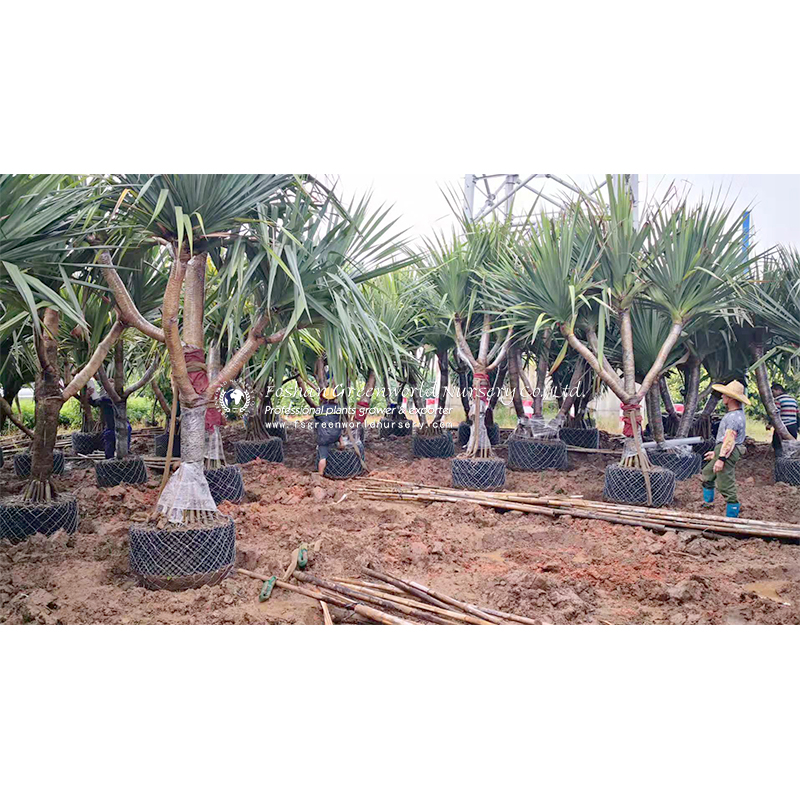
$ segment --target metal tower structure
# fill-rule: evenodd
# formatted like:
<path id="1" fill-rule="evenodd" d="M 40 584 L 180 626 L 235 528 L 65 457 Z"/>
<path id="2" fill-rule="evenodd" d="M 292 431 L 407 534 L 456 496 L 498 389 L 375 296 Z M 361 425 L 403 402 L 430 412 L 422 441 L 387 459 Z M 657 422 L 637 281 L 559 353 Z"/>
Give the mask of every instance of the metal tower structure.
<path id="1" fill-rule="evenodd" d="M 523 178 L 518 174 L 466 174 L 464 182 L 464 212 L 470 220 L 477 221 L 502 208 L 506 216 L 511 214 L 514 197 L 522 190 L 529 191 L 557 208 L 565 208 L 565 203 L 563 199 L 553 196 L 553 192 L 567 190 L 577 196 L 586 192 L 572 182 L 552 174 L 531 174 Z M 639 208 L 639 189 L 638 174 L 625 174 L 624 177 L 631 193 L 634 205 L 634 213 L 638 224 Z M 591 195 L 603 189 L 603 183 L 585 193 Z M 559 188 L 551 190 L 549 185 L 558 184 Z"/>

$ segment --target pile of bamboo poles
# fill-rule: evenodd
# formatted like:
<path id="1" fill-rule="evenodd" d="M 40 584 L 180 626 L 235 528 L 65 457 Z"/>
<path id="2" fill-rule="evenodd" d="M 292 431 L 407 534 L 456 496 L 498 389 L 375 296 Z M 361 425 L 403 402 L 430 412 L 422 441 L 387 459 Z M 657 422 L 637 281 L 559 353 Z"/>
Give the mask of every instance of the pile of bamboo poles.
<path id="1" fill-rule="evenodd" d="M 800 542 L 800 526 L 779 522 L 695 513 L 670 509 L 633 506 L 586 500 L 579 496 L 537 496 L 529 493 L 485 492 L 426 486 L 384 479 L 368 478 L 360 480 L 356 490 L 363 499 L 448 502 L 472 504 L 506 510 L 516 510 L 551 517 L 568 516 L 646 528 L 661 533 L 677 529 L 737 536 L 756 536 L 790 542 Z"/>
<path id="2" fill-rule="evenodd" d="M 340 577 L 324 579 L 296 569 L 291 575 L 300 585 L 243 569 L 236 570 L 241 574 L 267 582 L 273 581 L 275 587 L 300 594 L 318 601 L 325 624 L 334 624 L 327 606 L 332 606 L 364 620 L 394 625 L 420 624 L 473 625 L 538 624 L 535 620 L 522 616 L 477 606 L 464 602 L 416 582 L 370 568 L 363 568 L 364 577 Z"/>

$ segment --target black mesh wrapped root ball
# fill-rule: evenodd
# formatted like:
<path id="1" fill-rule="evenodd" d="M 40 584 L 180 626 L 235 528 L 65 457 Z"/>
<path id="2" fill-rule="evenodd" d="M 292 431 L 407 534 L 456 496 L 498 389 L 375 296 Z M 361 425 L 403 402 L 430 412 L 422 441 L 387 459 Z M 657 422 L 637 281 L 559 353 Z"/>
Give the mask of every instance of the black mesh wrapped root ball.
<path id="1" fill-rule="evenodd" d="M 324 473 L 324 477 L 334 479 L 346 479 L 360 475 L 365 470 L 362 461 L 364 457 L 362 452 L 361 457 L 353 448 L 347 448 L 343 450 L 332 448 L 329 452 Z"/>
<path id="2" fill-rule="evenodd" d="M 508 443 L 508 468 L 518 471 L 568 470 L 568 456 L 566 443 L 558 439 L 540 440 L 511 437 Z"/>
<path id="3" fill-rule="evenodd" d="M 110 459 L 95 462 L 95 467 L 97 486 L 101 488 L 111 487 L 123 484 L 146 484 L 148 479 L 146 467 L 143 460 L 138 457 L 129 457 L 122 459 Z"/>
<path id="4" fill-rule="evenodd" d="M 153 437 L 154 447 L 154 455 L 158 457 L 166 457 L 169 440 L 169 432 L 158 434 Z M 173 442 L 173 447 L 172 458 L 180 458 L 181 454 L 180 435 L 176 433 Z"/>
<path id="5" fill-rule="evenodd" d="M 502 459 L 492 458 L 466 458 L 458 457 L 453 459 L 451 473 L 453 487 L 478 490 L 495 490 L 504 488 L 506 477 L 506 464 Z"/>
<path id="6" fill-rule="evenodd" d="M 394 425 L 393 434 L 397 436 L 406 436 L 411 435 L 413 428 L 413 424 L 412 420 L 404 418 L 399 418 L 394 421 Z"/>
<path id="7" fill-rule="evenodd" d="M 77 499 L 73 495 L 63 494 L 53 501 L 41 503 L 24 502 L 21 498 L 13 498 L 0 506 L 0 539 L 7 539 L 15 542 L 19 542 L 37 533 L 50 535 L 61 529 L 70 534 L 77 530 L 79 519 Z"/>
<path id="8" fill-rule="evenodd" d="M 606 467 L 603 497 L 605 501 L 634 505 L 647 506 L 647 495 L 644 477 L 641 469 L 624 467 L 617 464 L 613 464 Z M 655 467 L 649 472 L 652 495 L 652 507 L 661 507 L 670 504 L 673 500 L 676 483 L 676 477 L 672 471 L 659 467 Z"/>
<path id="9" fill-rule="evenodd" d="M 71 444 L 73 452 L 77 455 L 88 455 L 99 449 L 103 449 L 102 438 L 102 433 L 99 438 L 100 448 L 98 448 L 98 434 L 95 432 L 83 433 L 85 432 L 75 432 L 71 434 Z"/>
<path id="10" fill-rule="evenodd" d="M 272 437 L 268 439 L 259 441 L 246 441 L 236 442 L 234 446 L 235 452 L 236 462 L 242 464 L 259 459 L 265 461 L 278 463 L 283 462 L 284 458 L 283 453 L 283 441 L 278 437 Z"/>
<path id="11" fill-rule="evenodd" d="M 599 449 L 599 430 L 595 428 L 561 428 L 559 432 L 559 438 L 568 446 L 595 449 Z"/>
<path id="12" fill-rule="evenodd" d="M 458 427 L 458 445 L 463 448 L 468 444 L 472 428 L 470 423 L 466 422 L 461 422 Z M 498 423 L 494 423 L 487 427 L 489 441 L 492 446 L 498 445 L 500 441 L 500 431 Z"/>
<path id="13" fill-rule="evenodd" d="M 181 590 L 219 583 L 229 575 L 235 564 L 235 527 L 232 517 L 220 517 L 216 523 L 205 526 L 180 526 L 168 525 L 160 530 L 155 524 L 139 523 L 132 525 L 129 536 L 131 569 L 143 586 L 149 589 Z"/>
<path id="14" fill-rule="evenodd" d="M 414 435 L 412 438 L 412 455 L 416 458 L 450 458 L 454 456 L 455 452 L 452 435 L 445 432 L 435 436 L 426 436 Z"/>
<path id="15" fill-rule="evenodd" d="M 223 467 L 206 471 L 205 474 L 214 503 L 218 504 L 224 501 L 239 503 L 244 495 L 244 487 L 240 468 L 235 465 L 228 465 Z"/>
<path id="16" fill-rule="evenodd" d="M 774 468 L 774 479 L 776 483 L 779 482 L 795 486 L 800 486 L 800 459 L 793 459 L 781 457 L 776 457 Z"/>
<path id="17" fill-rule="evenodd" d="M 31 471 L 31 455 L 29 451 L 28 452 L 20 453 L 14 456 L 14 467 L 16 475 L 21 478 L 28 477 Z M 53 475 L 61 475 L 64 471 L 65 462 L 63 453 L 56 449 L 53 454 Z"/>
<path id="18" fill-rule="evenodd" d="M 652 465 L 662 467 L 671 471 L 675 474 L 677 480 L 683 481 L 699 473 L 703 464 L 703 457 L 699 454 L 694 452 L 689 455 L 680 455 L 669 450 L 663 450 L 656 447 L 647 449 L 648 459 Z"/>

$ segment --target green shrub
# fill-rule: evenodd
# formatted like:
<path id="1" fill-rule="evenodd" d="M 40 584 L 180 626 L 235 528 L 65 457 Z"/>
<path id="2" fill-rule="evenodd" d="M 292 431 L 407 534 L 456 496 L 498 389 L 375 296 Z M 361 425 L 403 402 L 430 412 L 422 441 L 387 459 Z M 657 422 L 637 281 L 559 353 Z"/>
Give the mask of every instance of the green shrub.
<path id="1" fill-rule="evenodd" d="M 127 404 L 128 418 L 132 426 L 146 426 L 151 420 L 153 401 L 145 397 L 135 396 L 129 399 Z M 82 423 L 82 414 L 79 399 L 72 398 L 62 406 L 59 415 L 59 428 L 67 431 L 80 430 Z M 33 399 L 22 399 L 20 403 L 23 423 L 32 431 L 35 426 L 35 404 Z M 19 433 L 17 429 L 10 422 L 6 422 L 4 428 L 0 431 L 0 435 Z M 156 424 L 165 424 L 163 412 L 157 407 Z M 94 417 L 97 418 L 98 411 L 94 409 Z M 16 401 L 13 408 L 16 414 Z"/>

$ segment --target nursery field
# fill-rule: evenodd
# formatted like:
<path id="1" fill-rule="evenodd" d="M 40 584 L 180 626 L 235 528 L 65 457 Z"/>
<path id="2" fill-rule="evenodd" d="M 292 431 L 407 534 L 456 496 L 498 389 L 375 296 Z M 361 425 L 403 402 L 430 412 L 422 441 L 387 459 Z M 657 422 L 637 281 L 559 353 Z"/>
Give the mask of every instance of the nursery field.
<path id="1" fill-rule="evenodd" d="M 241 466 L 246 492 L 242 504 L 222 503 L 220 510 L 236 519 L 237 566 L 260 573 L 282 575 L 294 549 L 303 541 L 312 545 L 308 574 L 324 577 L 358 576 L 367 563 L 476 604 L 527 616 L 542 624 L 795 624 L 800 622 L 800 563 L 797 546 L 758 539 L 708 538 L 692 533 L 655 534 L 641 528 L 563 517 L 556 522 L 539 516 L 445 503 L 364 501 L 355 495 L 359 480 L 331 481 L 314 473 L 314 444 L 310 430 L 289 430 L 284 464 L 255 462 Z M 146 516 L 152 507 L 160 476 L 152 472 L 148 485 L 97 489 L 92 468 L 70 460 L 60 485 L 78 496 L 82 520 L 75 535 L 35 536 L 17 545 L 0 544 L 0 621 L 6 623 L 81 624 L 323 624 L 319 603 L 276 588 L 268 602 L 258 602 L 261 582 L 237 573 L 218 585 L 177 592 L 141 589 L 129 569 L 128 534 L 130 523 Z M 751 444 L 739 470 L 743 515 L 795 523 L 800 517 L 800 488 L 773 483 L 771 447 Z M 571 454 L 568 472 L 508 473 L 506 490 L 556 495 L 581 493 L 586 499 L 601 500 L 603 470 L 616 456 Z M 369 476 L 445 487 L 450 485 L 450 461 L 412 459 L 408 438 L 382 440 L 370 429 L 367 454 Z M 673 508 L 701 512 L 699 477 L 678 484 Z M 2 499 L 17 493 L 22 485 L 7 462 L 0 472 Z M 224 428 L 225 450 L 244 437 L 243 426 Z M 133 450 L 141 455 L 152 449 L 150 435 L 135 435 Z"/>

